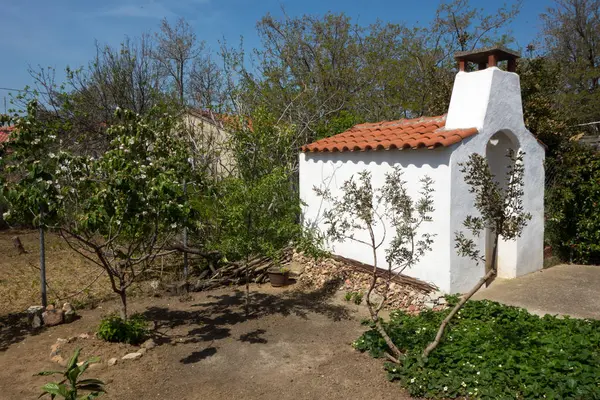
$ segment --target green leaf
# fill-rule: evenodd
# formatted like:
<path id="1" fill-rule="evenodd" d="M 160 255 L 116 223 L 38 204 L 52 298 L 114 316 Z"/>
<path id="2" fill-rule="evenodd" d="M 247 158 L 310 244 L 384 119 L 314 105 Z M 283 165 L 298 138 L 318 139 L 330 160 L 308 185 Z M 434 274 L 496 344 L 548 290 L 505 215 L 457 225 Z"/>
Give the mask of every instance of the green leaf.
<path id="1" fill-rule="evenodd" d="M 65 372 L 61 371 L 43 371 L 33 375 L 36 376 L 47 376 L 57 374 L 62 374 Z"/>
<path id="2" fill-rule="evenodd" d="M 70 360 L 66 368 L 69 370 L 71 369 L 77 364 L 79 355 L 81 350 L 81 348 L 77 348 L 74 354 Z"/>

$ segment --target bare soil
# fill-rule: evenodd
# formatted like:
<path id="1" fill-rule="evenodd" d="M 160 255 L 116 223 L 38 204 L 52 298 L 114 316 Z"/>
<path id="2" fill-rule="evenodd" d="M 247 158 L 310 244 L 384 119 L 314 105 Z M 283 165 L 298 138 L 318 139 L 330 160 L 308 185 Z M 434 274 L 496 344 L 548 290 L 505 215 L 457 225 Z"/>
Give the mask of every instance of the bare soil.
<path id="1" fill-rule="evenodd" d="M 0 315 L 22 312 L 32 305 L 41 304 L 39 259 L 39 234 L 37 230 L 2 230 L 0 234 L 0 300 Z M 63 239 L 53 233 L 46 233 L 46 274 L 48 285 L 47 294 L 49 303 L 65 300 L 78 304 L 89 304 L 98 302 L 106 299 L 112 295 L 112 291 L 105 273 L 97 266 L 71 250 Z M 15 235 L 19 237 L 27 253 L 20 256 L 14 248 L 12 239 Z"/>
<path id="2" fill-rule="evenodd" d="M 82 346 L 82 357 L 100 356 L 102 363 L 98 368 L 86 372 L 86 376 L 102 379 L 107 383 L 107 399 L 355 399 L 397 399 L 408 398 L 399 386 L 386 380 L 381 361 L 355 351 L 350 345 L 365 328 L 359 324 L 365 313 L 364 306 L 350 305 L 331 289 L 309 292 L 293 289 L 276 289 L 264 285 L 253 287 L 251 313 L 247 318 L 244 311 L 244 293 L 234 288 L 194 294 L 183 301 L 175 297 L 137 298 L 131 304 L 132 311 L 143 313 L 156 324 L 153 336 L 158 345 L 136 361 L 124 361 L 120 359 L 124 354 L 136 350 L 135 346 L 106 343 L 95 338 L 77 339 L 60 350 L 62 356 L 67 359 L 75 347 Z M 32 375 L 38 371 L 55 369 L 59 366 L 49 360 L 50 347 L 59 338 L 67 338 L 85 333 L 93 333 L 102 315 L 117 307 L 117 302 L 104 302 L 97 309 L 80 311 L 82 318 L 70 324 L 45 329 L 32 335 L 20 321 L 11 321 L 23 327 L 13 336 L 7 331 L 2 332 L 0 344 L 0 399 L 34 399 L 40 393 L 39 388 L 51 379 Z M 116 366 L 107 366 L 105 362 L 112 357 L 120 358 Z"/>

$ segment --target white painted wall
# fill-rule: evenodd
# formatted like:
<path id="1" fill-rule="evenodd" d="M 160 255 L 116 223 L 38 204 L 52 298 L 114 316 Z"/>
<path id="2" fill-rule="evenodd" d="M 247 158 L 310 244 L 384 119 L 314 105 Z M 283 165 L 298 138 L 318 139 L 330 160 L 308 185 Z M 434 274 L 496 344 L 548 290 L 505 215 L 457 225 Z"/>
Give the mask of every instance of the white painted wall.
<path id="1" fill-rule="evenodd" d="M 485 264 L 477 265 L 471 260 L 457 255 L 454 246 L 454 232 L 464 230 L 463 221 L 469 215 L 477 215 L 468 186 L 464 181 L 459 164 L 467 161 L 472 152 L 485 155 L 490 138 L 500 131 L 512 138 L 513 145 L 526 153 L 524 158 L 525 168 L 524 209 L 533 215 L 521 237 L 513 242 L 502 241 L 499 247 L 499 273 L 501 277 L 511 278 L 541 269 L 543 264 L 543 245 L 544 149 L 524 126 L 519 78 L 517 74 L 503 71 L 494 67 L 474 72 L 458 72 L 454 86 L 446 123 L 446 129 L 478 128 L 479 133 L 450 148 L 330 153 L 300 153 L 300 195 L 305 204 L 303 208 L 304 223 L 325 230 L 322 215 L 328 207 L 313 191 L 314 186 L 329 187 L 334 195 L 340 195 L 339 187 L 352 176 L 365 169 L 372 172 L 374 188 L 383 185 L 385 173 L 396 165 L 401 166 L 411 194 L 416 199 L 420 187 L 419 179 L 427 173 L 434 181 L 435 195 L 433 221 L 422 229 L 435 234 L 433 249 L 419 264 L 404 273 L 437 285 L 442 292 L 461 293 L 469 291 L 484 274 Z M 329 248 L 336 254 L 372 264 L 370 249 L 364 245 L 348 241 L 343 243 L 330 243 Z M 378 252 L 381 267 L 385 267 L 385 244 Z M 484 252 L 486 239 L 484 235 L 475 239 L 480 249 Z M 367 231 L 356 235 L 367 240 Z M 382 233 L 381 226 L 376 232 L 379 237 Z"/>
<path id="2" fill-rule="evenodd" d="M 371 171 L 373 188 L 380 188 L 384 183 L 385 173 L 390 171 L 396 166 L 400 166 L 404 172 L 403 178 L 407 183 L 408 192 L 416 201 L 422 186 L 419 180 L 427 174 L 434 180 L 434 206 L 435 210 L 432 214 L 433 222 L 426 223 L 418 234 L 427 232 L 435 235 L 432 251 L 425 256 L 418 265 L 404 271 L 405 274 L 433 283 L 445 292 L 450 290 L 450 251 L 453 246 L 449 237 L 451 211 L 449 207 L 450 181 L 449 165 L 451 150 L 445 147 L 433 150 L 426 149 L 418 150 L 402 150 L 330 153 L 332 152 L 301 153 L 299 162 L 300 172 L 300 195 L 304 202 L 303 215 L 305 225 L 317 227 L 323 233 L 327 228 L 323 220 L 323 212 L 330 207 L 313 190 L 314 186 L 330 189 L 333 196 L 341 196 L 340 188 L 344 182 L 364 170 Z M 349 240 L 343 243 L 328 243 L 329 249 L 336 254 L 371 264 L 373 260 L 371 250 L 368 246 Z M 388 224 L 386 241 L 378 252 L 378 265 L 383 268 L 387 267 L 385 260 L 385 251 L 392 236 L 391 229 Z M 368 241 L 367 231 L 355 233 L 357 238 Z M 383 229 L 380 225 L 375 231 L 378 238 L 383 236 Z"/>
<path id="3" fill-rule="evenodd" d="M 451 232 L 463 229 L 463 221 L 467 215 L 475 213 L 473 209 L 473 196 L 468 193 L 468 188 L 459 169 L 459 164 L 467 161 L 469 156 L 474 152 L 485 156 L 489 140 L 499 131 L 503 131 L 513 138 L 520 150 L 525 151 L 524 202 L 524 209 L 533 216 L 525 228 L 521 237 L 514 242 L 504 242 L 499 249 L 499 276 L 507 278 L 512 278 L 541 269 L 543 265 L 544 205 L 544 171 L 543 162 L 545 155 L 545 149 L 526 128 L 524 124 L 519 77 L 514 73 L 502 71 L 495 67 L 470 73 L 460 72 L 457 76 L 448 115 L 448 122 L 452 121 L 454 128 L 478 127 L 479 133 L 461 142 L 451 154 Z M 477 266 L 470 260 L 451 252 L 450 292 L 464 292 L 470 290 L 484 273 L 484 265 Z M 487 104 L 484 114 L 469 115 L 464 111 L 479 103 Z M 485 236 L 475 239 L 481 249 L 485 249 Z M 478 88 L 469 82 L 469 78 L 482 87 Z M 463 91 L 468 92 L 470 96 L 464 95 Z"/>

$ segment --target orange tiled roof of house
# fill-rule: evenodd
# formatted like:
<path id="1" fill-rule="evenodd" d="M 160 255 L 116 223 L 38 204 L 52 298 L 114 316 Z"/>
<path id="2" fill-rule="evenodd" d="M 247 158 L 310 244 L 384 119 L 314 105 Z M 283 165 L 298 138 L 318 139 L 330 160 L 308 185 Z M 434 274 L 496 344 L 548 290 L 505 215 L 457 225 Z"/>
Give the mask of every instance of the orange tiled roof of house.
<path id="1" fill-rule="evenodd" d="M 10 134 L 15 128 L 11 126 L 0 126 L 0 144 L 4 143 L 9 141 L 9 138 Z"/>
<path id="2" fill-rule="evenodd" d="M 426 117 L 359 124 L 344 132 L 334 136 L 320 140 L 302 147 L 302 152 L 337 152 L 374 150 L 434 148 L 439 147 L 448 147 L 478 133 L 477 128 L 445 130 L 446 115 L 432 117 Z"/>

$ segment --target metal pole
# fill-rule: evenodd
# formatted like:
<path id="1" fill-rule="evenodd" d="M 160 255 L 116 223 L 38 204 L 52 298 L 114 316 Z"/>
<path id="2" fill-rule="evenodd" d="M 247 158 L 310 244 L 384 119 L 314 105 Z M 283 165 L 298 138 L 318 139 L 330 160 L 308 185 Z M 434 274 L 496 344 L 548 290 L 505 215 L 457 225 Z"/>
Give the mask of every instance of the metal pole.
<path id="1" fill-rule="evenodd" d="M 188 255 L 187 251 L 184 251 L 183 258 L 183 277 L 186 281 L 187 280 L 188 274 Z M 188 240 L 187 227 L 184 226 L 183 231 L 183 245 L 186 250 L 188 245 Z M 183 188 L 184 196 L 187 197 L 187 182 L 185 179 L 183 183 Z"/>
<path id="2" fill-rule="evenodd" d="M 39 228 L 40 240 L 40 268 L 41 290 L 42 306 L 45 307 L 47 306 L 46 277 L 45 260 L 45 245 L 44 228 L 42 222 L 42 213 L 40 210 L 40 224 Z"/>

